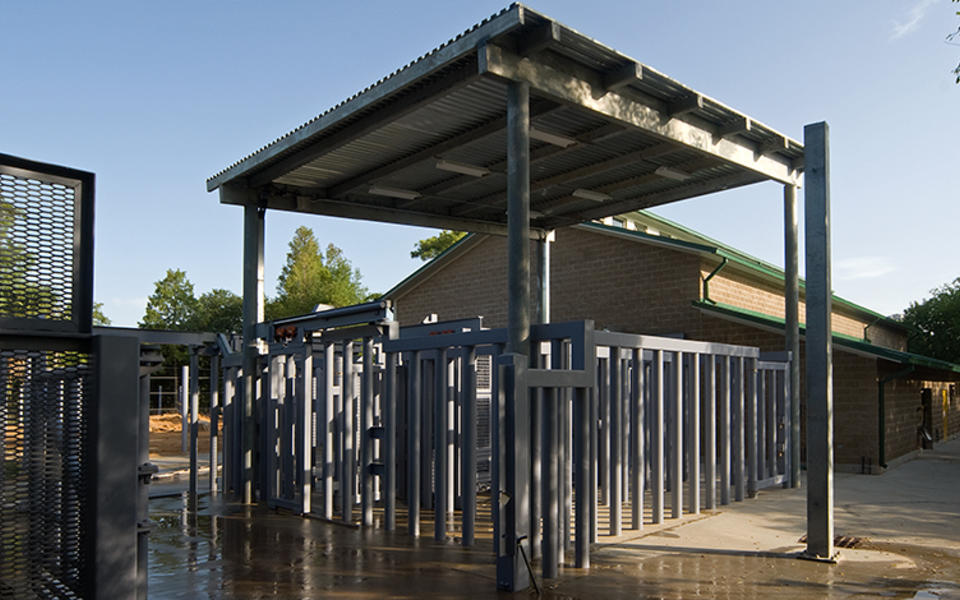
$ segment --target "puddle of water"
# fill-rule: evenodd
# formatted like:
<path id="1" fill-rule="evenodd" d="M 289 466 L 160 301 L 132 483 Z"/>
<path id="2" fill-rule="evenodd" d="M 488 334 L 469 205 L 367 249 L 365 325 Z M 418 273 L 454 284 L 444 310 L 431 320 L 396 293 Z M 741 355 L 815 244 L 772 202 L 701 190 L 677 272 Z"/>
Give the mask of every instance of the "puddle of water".
<path id="1" fill-rule="evenodd" d="M 253 507 L 222 503 L 216 499 L 202 498 L 198 515 L 189 514 L 181 497 L 151 500 L 150 513 L 155 525 L 150 536 L 149 576 L 150 598 L 291 598 L 344 597 L 355 598 L 496 597 L 492 552 L 488 541 L 467 551 L 453 542 L 437 543 L 430 538 L 411 540 L 404 532 L 390 535 L 380 530 L 354 529 Z M 690 548 L 666 548 L 653 539 L 642 539 L 593 551 L 591 570 L 563 569 L 560 578 L 546 582 L 543 597 L 558 600 L 581 598 L 676 598 L 703 597 L 768 598 L 777 594 L 789 598 L 831 598 L 863 595 L 896 598 L 959 598 L 960 563 L 954 555 L 935 549 L 878 544 L 856 551 L 857 556 L 833 565 L 795 559 L 786 549 L 780 553 L 743 552 Z"/>

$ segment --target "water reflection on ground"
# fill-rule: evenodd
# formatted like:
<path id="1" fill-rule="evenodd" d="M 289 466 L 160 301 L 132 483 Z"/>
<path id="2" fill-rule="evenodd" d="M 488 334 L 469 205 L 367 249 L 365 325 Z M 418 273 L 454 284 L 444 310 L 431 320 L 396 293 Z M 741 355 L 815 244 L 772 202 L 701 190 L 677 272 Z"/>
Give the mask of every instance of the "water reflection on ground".
<path id="1" fill-rule="evenodd" d="M 464 549 L 453 540 L 440 544 L 427 537 L 413 541 L 404 533 L 388 534 L 379 529 L 365 530 L 298 517 L 262 508 L 230 504 L 204 497 L 196 515 L 189 513 L 182 498 L 151 499 L 150 510 L 154 526 L 150 538 L 149 576 L 150 598 L 426 598 L 496 598 L 490 542 L 480 542 L 476 548 Z M 594 550 L 590 572 L 565 568 L 560 578 L 543 585 L 543 598 L 768 598 L 775 595 L 787 598 L 866 597 L 911 598 L 915 597 L 960 598 L 960 561 L 947 551 L 896 544 L 869 544 L 834 566 L 796 559 L 789 548 L 771 552 L 741 552 L 662 545 L 663 534 L 653 533 Z"/>

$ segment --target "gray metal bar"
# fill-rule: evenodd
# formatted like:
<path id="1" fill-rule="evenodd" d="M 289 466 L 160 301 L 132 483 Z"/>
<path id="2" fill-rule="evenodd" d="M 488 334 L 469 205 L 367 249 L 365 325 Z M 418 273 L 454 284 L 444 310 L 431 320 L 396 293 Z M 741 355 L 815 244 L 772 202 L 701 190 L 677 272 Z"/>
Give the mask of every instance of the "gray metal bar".
<path id="1" fill-rule="evenodd" d="M 588 422 L 589 426 L 588 438 L 589 442 L 589 469 L 590 467 L 588 494 L 590 510 L 589 524 L 590 530 L 590 543 L 596 543 L 597 539 L 599 518 L 598 511 L 598 476 L 599 414 L 599 400 L 596 385 L 589 389 L 590 413 Z"/>
<path id="2" fill-rule="evenodd" d="M 220 373 L 219 356 L 215 354 L 210 357 L 210 373 L 209 378 L 210 400 L 210 442 L 208 463 L 209 467 L 209 490 L 211 495 L 216 495 L 218 491 L 219 450 L 218 446 L 221 415 L 219 392 L 219 377 Z"/>
<path id="3" fill-rule="evenodd" d="M 747 465 L 747 494 L 751 497 L 755 497 L 757 490 L 757 482 L 761 455 L 763 450 L 763 445 L 760 439 L 763 431 L 759 426 L 757 386 L 758 372 L 752 359 L 749 359 L 743 363 L 744 368 L 745 404 L 746 411 L 745 428 L 745 434 Z"/>
<path id="4" fill-rule="evenodd" d="M 551 231 L 538 239 L 537 244 L 539 252 L 539 267 L 538 272 L 539 278 L 539 300 L 538 321 L 541 323 L 550 323 L 550 306 L 551 302 L 550 293 L 550 248 L 552 233 Z"/>
<path id="5" fill-rule="evenodd" d="M 834 555 L 833 537 L 833 407 L 832 370 L 832 312 L 830 217 L 829 128 L 825 122 L 804 126 L 806 269 L 806 398 L 807 438 L 807 515 L 808 539 L 806 553 L 814 557 L 832 559 Z"/>
<path id="6" fill-rule="evenodd" d="M 706 354 L 704 375 L 706 383 L 705 394 L 703 399 L 704 417 L 704 448 L 703 452 L 705 487 L 705 500 L 704 507 L 709 510 L 716 508 L 716 485 L 717 449 L 716 430 L 717 426 L 716 409 L 717 400 L 716 375 L 716 356 Z"/>
<path id="7" fill-rule="evenodd" d="M 798 214 L 797 193 L 796 186 L 787 184 L 784 188 L 785 290 L 785 348 L 792 356 L 789 374 L 789 398 L 788 403 L 790 438 L 791 442 L 787 451 L 791 462 L 790 479 L 792 488 L 800 486 L 800 401 L 799 302 L 799 285 Z"/>
<path id="8" fill-rule="evenodd" d="M 609 482 L 611 439 L 610 406 L 610 358 L 605 359 L 601 358 L 599 371 L 598 394 L 598 399 L 600 434 L 598 449 L 598 462 L 597 467 L 599 472 L 598 483 L 600 487 L 600 502 L 605 506 L 610 506 L 610 487 Z"/>
<path id="9" fill-rule="evenodd" d="M 505 410 L 505 428 L 501 450 L 506 458 L 502 475 L 503 495 L 501 514 L 503 525 L 501 530 L 502 544 L 497 544 L 497 585 L 500 590 L 513 591 L 525 589 L 531 584 L 523 556 L 524 551 L 529 557 L 530 495 L 530 461 L 529 418 L 530 402 L 527 387 L 523 379 L 529 358 L 523 354 L 507 353 L 500 358 L 501 388 L 504 397 L 502 405 Z"/>
<path id="10" fill-rule="evenodd" d="M 151 378 L 149 374 L 140 376 L 138 423 L 137 466 L 143 470 L 139 472 L 137 491 L 137 589 L 136 596 L 138 600 L 146 600 L 148 596 L 148 584 L 149 520 L 148 508 L 149 500 L 149 487 L 151 475 L 149 460 L 149 427 Z M 0 389 L 6 389 L 6 377 L 0 383 Z M 3 441 L 0 439 L 0 453 L 3 453 Z"/>
<path id="11" fill-rule="evenodd" d="M 407 484 L 408 532 L 411 536 L 418 537 L 420 533 L 420 485 L 421 419 L 422 392 L 421 377 L 421 359 L 420 352 L 415 352 L 409 366 L 409 387 L 407 417 L 407 441 L 408 445 L 407 460 Z"/>
<path id="12" fill-rule="evenodd" d="M 741 502 L 745 497 L 746 482 L 745 477 L 745 449 L 744 430 L 745 420 L 744 416 L 745 408 L 745 392 L 744 388 L 745 374 L 743 357 L 736 357 L 733 361 L 735 374 L 734 378 L 735 390 L 733 401 L 733 465 L 734 499 Z"/>
<path id="13" fill-rule="evenodd" d="M 184 453 L 188 452 L 189 444 L 189 410 L 190 394 L 189 390 L 190 370 L 189 364 L 181 366 L 180 399 L 181 433 L 181 452 Z"/>
<path id="14" fill-rule="evenodd" d="M 139 345 L 135 337 L 99 335 L 93 337 L 93 353 L 96 357 L 95 390 L 88 410 L 87 435 L 97 443 L 91 443 L 91 463 L 85 501 L 92 519 L 84 550 L 89 566 L 88 572 L 80 574 L 88 584 L 84 598 L 107 599 L 136 597 L 137 591 L 137 504 L 138 498 L 136 461 L 130 459 L 137 456 L 139 423 L 138 381 L 139 365 Z"/>
<path id="15" fill-rule="evenodd" d="M 670 425 L 672 437 L 671 450 L 671 508 L 672 518 L 681 518 L 683 511 L 683 476 L 684 456 L 683 449 L 684 443 L 683 434 L 684 366 L 684 357 L 683 353 L 677 353 L 673 366 L 674 383 L 672 393 L 670 415 Z"/>
<path id="16" fill-rule="evenodd" d="M 690 355 L 688 381 L 686 435 L 688 454 L 687 458 L 689 490 L 688 509 L 691 514 L 699 514 L 700 510 L 700 409 L 701 402 L 700 393 L 701 388 L 700 367 L 701 356 L 695 353 Z"/>
<path id="17" fill-rule="evenodd" d="M 529 342 L 530 326 L 530 288 L 529 197 L 530 176 L 529 133 L 530 120 L 529 103 L 529 83 L 509 82 L 507 86 L 507 191 L 508 261 L 507 265 L 508 293 L 508 332 L 506 353 L 517 353 L 530 356 Z"/>
<path id="18" fill-rule="evenodd" d="M 763 479 L 767 477 L 768 458 L 767 453 L 767 439 L 769 432 L 767 426 L 767 380 L 768 371 L 762 369 L 755 365 L 754 369 L 755 375 L 756 417 L 757 444 L 756 465 L 756 479 Z"/>
<path id="19" fill-rule="evenodd" d="M 765 386 L 764 401 L 767 408 L 765 412 L 766 420 L 765 428 L 766 434 L 766 471 L 763 477 L 768 477 L 781 474 L 778 463 L 777 448 L 778 427 L 776 422 L 783 416 L 778 399 L 782 386 L 778 390 L 777 381 L 778 376 L 788 374 L 775 371 L 769 371 L 767 376 L 769 380 L 769 384 Z M 785 474 L 789 476 L 789 471 L 784 471 Z"/>
<path id="20" fill-rule="evenodd" d="M 448 411 L 447 390 L 448 365 L 445 351 L 439 351 L 434 367 L 434 424 L 434 537 L 438 542 L 446 539 L 446 530 L 448 489 L 451 483 L 448 478 L 447 459 Z"/>
<path id="21" fill-rule="evenodd" d="M 332 343 L 326 345 L 324 351 L 322 416 L 323 424 L 323 465 L 322 474 L 323 518 L 333 520 L 334 508 L 334 479 L 336 467 L 335 462 L 335 434 L 337 414 L 334 394 L 335 370 L 335 347 Z"/>
<path id="22" fill-rule="evenodd" d="M 645 463 L 644 454 L 644 403 L 645 399 L 644 388 L 644 372 L 643 355 L 641 349 L 632 349 L 631 391 L 630 404 L 630 455 L 631 471 L 630 480 L 631 518 L 631 529 L 637 530 L 642 529 L 644 498 Z"/>
<path id="23" fill-rule="evenodd" d="M 199 372 L 197 348 L 193 347 L 190 354 L 190 365 L 189 390 L 190 394 L 189 415 L 189 429 L 190 433 L 189 448 L 189 469 L 188 510 L 195 512 L 197 508 L 198 476 L 198 437 L 199 429 L 198 414 L 199 392 Z"/>
<path id="24" fill-rule="evenodd" d="M 244 206 L 243 227 L 243 294 L 242 317 L 243 356 L 242 445 L 243 467 L 242 495 L 244 504 L 252 504 L 254 497 L 254 483 L 256 479 L 254 454 L 256 446 L 254 409 L 256 392 L 256 385 L 259 375 L 258 370 L 259 342 L 256 335 L 256 324 L 263 320 L 264 299 L 263 292 L 264 212 L 256 206 L 253 192 L 246 190 L 241 191 L 250 197 Z"/>
<path id="25" fill-rule="evenodd" d="M 398 399 L 397 378 L 398 353 L 391 353 L 386 354 L 385 390 L 385 400 L 383 408 L 385 435 L 383 447 L 384 451 L 383 461 L 385 466 L 384 480 L 382 490 L 384 500 L 385 530 L 392 533 L 396 527 L 397 455 L 396 439 L 397 429 L 397 403 Z"/>
<path id="26" fill-rule="evenodd" d="M 542 416 L 542 452 L 543 466 L 541 474 L 542 480 L 542 501 L 543 527 L 542 550 L 542 572 L 545 579 L 557 577 L 558 572 L 559 539 L 558 522 L 560 513 L 559 506 L 559 490 L 558 482 L 559 468 L 558 453 L 559 407 L 558 403 L 559 393 L 557 389 L 543 390 L 545 398 Z"/>
<path id="27" fill-rule="evenodd" d="M 731 374 L 731 357 L 723 356 L 720 363 L 721 373 L 720 377 L 721 385 L 720 428 L 720 505 L 728 505 L 731 500 L 731 440 L 732 427 L 731 418 L 731 388 L 733 384 Z"/>
<path id="28" fill-rule="evenodd" d="M 373 526 L 374 485 L 374 477 L 369 466 L 373 463 L 373 446 L 374 440 L 371 434 L 374 415 L 374 396 L 373 339 L 367 336 L 363 341 L 363 370 L 361 384 L 361 425 L 360 429 L 361 455 L 360 477 L 361 481 L 361 517 L 363 526 Z"/>
<path id="29" fill-rule="evenodd" d="M 341 416 L 341 437 L 342 457 L 340 486 L 341 496 L 341 512 L 343 520 L 348 523 L 353 523 L 354 494 L 356 478 L 354 436 L 354 422 L 353 347 L 353 341 L 345 341 L 342 347 Z"/>
<path id="30" fill-rule="evenodd" d="M 461 351 L 461 358 L 463 369 L 463 375 L 461 387 L 462 419 L 461 475 L 462 479 L 461 489 L 462 531 L 462 545 L 467 546 L 473 545 L 475 533 L 477 481 L 477 424 L 476 391 L 477 380 L 476 371 L 476 352 L 474 347 L 464 347 Z"/>
<path id="31" fill-rule="evenodd" d="M 652 522 L 656 524 L 661 523 L 664 517 L 664 437 L 663 426 L 665 422 L 664 415 L 664 379 L 663 350 L 655 350 L 653 373 L 654 378 L 652 428 L 651 482 L 652 492 Z"/>
<path id="32" fill-rule="evenodd" d="M 622 532 L 622 505 L 623 499 L 622 460 L 623 432 L 625 425 L 622 421 L 623 412 L 620 349 L 616 347 L 611 347 L 609 361 L 609 429 L 610 433 L 609 446 L 608 482 L 609 494 L 609 531 L 611 536 L 619 536 Z"/>
<path id="33" fill-rule="evenodd" d="M 304 350 L 302 357 L 296 366 L 297 372 L 296 398 L 299 411 L 296 433 L 297 474 L 298 489 L 297 494 L 300 500 L 300 513 L 304 515 L 309 514 L 312 509 L 313 457 L 312 447 L 314 416 L 313 371 L 313 357 L 312 348 L 308 346 Z"/>
<path id="34" fill-rule="evenodd" d="M 589 396 L 587 388 L 575 388 L 573 403 L 573 454 L 574 484 L 576 496 L 575 509 L 575 567 L 580 568 L 590 568 L 590 542 L 589 525 L 591 501 L 589 497 L 590 457 L 588 437 L 591 429 Z"/>

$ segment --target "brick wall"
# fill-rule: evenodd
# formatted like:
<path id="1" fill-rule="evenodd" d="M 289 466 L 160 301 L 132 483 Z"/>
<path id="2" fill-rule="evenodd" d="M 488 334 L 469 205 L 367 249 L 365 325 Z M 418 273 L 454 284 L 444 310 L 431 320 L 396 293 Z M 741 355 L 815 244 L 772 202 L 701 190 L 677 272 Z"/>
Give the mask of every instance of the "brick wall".
<path id="1" fill-rule="evenodd" d="M 781 318 L 785 317 L 783 285 L 774 285 L 758 277 L 740 271 L 729 265 L 709 281 L 709 295 L 712 300 Z M 844 306 L 834 302 L 832 325 L 834 332 L 863 339 L 865 327 L 869 325 L 868 334 L 871 343 L 900 350 L 906 350 L 906 333 L 875 322 L 873 317 L 853 314 Z M 704 262 L 700 270 L 702 280 L 715 268 L 715 264 Z M 801 323 L 806 322 L 805 302 L 802 293 L 799 305 L 799 318 Z"/>
<path id="2" fill-rule="evenodd" d="M 606 235 L 570 228 L 556 231 L 556 241 L 551 244 L 551 320 L 555 322 L 594 319 L 597 328 L 629 332 L 656 334 L 684 332 L 694 328 L 699 314 L 690 304 L 699 297 L 698 267 L 700 258 L 694 255 L 622 240 Z M 414 288 L 395 298 L 397 318 L 402 325 L 418 323 L 426 314 L 435 313 L 443 320 L 481 315 L 487 327 L 502 327 L 506 325 L 506 239 L 498 236 L 486 236 L 475 246 L 448 263 Z"/>

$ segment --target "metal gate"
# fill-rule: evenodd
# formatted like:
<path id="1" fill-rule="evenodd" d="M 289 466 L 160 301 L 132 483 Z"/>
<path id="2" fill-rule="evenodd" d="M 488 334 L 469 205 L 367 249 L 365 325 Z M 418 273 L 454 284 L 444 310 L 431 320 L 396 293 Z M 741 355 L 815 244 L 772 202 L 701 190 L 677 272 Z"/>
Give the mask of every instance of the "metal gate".
<path id="1" fill-rule="evenodd" d="M 0 154 L 0 457 L 0 598 L 97 598 L 133 596 L 136 584 L 136 463 L 129 458 L 135 455 L 137 436 L 137 344 L 135 338 L 91 335 L 92 291 L 93 174 Z"/>

